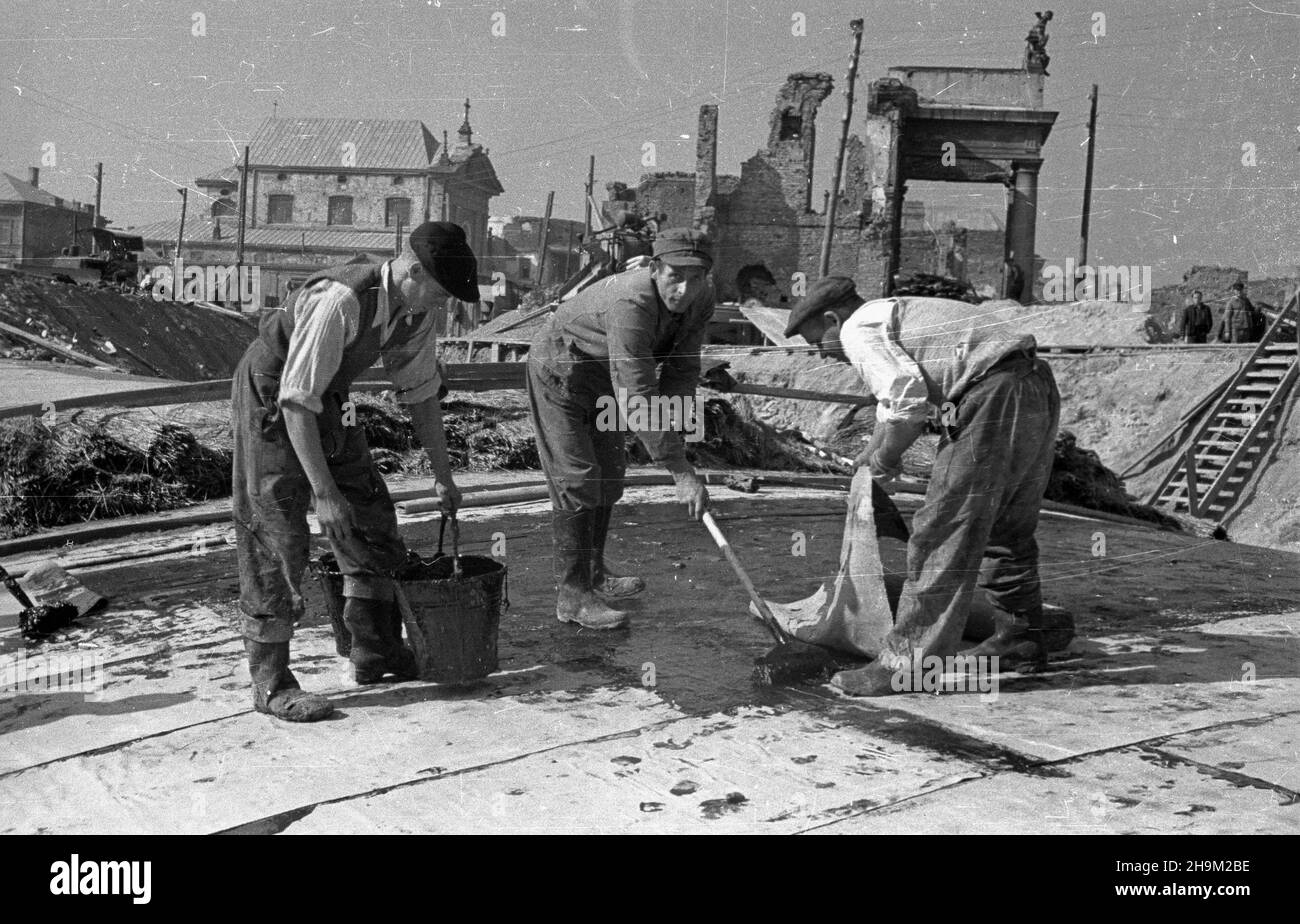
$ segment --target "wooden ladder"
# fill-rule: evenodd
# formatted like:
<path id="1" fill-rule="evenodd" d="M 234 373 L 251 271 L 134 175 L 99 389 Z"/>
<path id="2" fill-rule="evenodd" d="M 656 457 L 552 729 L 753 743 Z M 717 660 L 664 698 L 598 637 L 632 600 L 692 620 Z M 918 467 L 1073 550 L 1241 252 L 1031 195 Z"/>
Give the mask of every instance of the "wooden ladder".
<path id="1" fill-rule="evenodd" d="M 1261 470 L 1269 450 L 1278 437 L 1287 397 L 1300 373 L 1300 355 L 1297 350 L 1297 315 L 1300 310 L 1300 290 L 1296 291 L 1273 319 L 1266 333 L 1200 425 L 1184 452 L 1177 457 L 1147 503 L 1177 512 L 1221 522 L 1232 511 Z"/>

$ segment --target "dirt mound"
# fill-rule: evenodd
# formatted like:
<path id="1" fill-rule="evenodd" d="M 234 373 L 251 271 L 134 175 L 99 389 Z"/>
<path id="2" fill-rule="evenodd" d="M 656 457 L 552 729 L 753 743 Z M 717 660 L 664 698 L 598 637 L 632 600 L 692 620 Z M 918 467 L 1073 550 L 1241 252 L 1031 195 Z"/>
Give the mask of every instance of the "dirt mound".
<path id="1" fill-rule="evenodd" d="M 1172 527 L 1177 526 L 1171 519 L 1152 507 L 1137 503 L 1126 493 L 1123 483 L 1114 472 L 1104 466 L 1096 452 L 1079 447 L 1075 435 L 1063 430 L 1057 437 L 1052 473 L 1045 496 L 1049 499 L 1097 510 L 1116 513 Z"/>
<path id="2" fill-rule="evenodd" d="M 1233 540 L 1300 553 L 1300 396 L 1294 390 L 1280 427 L 1281 436 L 1271 453 L 1262 460 L 1264 470 L 1248 494 L 1240 511 L 1230 522 L 1228 528 Z"/>
<path id="3" fill-rule="evenodd" d="M 1077 434 L 1079 443 L 1096 451 L 1104 465 L 1121 473 L 1163 438 L 1198 401 L 1236 371 L 1243 356 L 1240 350 L 1150 351 L 1132 355 L 1102 354 L 1055 358 L 1050 362 L 1062 396 L 1061 427 Z M 1160 466 L 1125 483 L 1128 490 L 1140 498 L 1147 496 L 1157 485 L 1165 469 Z"/>
<path id="4" fill-rule="evenodd" d="M 164 302 L 107 288 L 66 283 L 0 270 L 0 321 L 62 344 L 116 368 L 135 374 L 187 381 L 228 378 L 256 333 L 255 322 L 179 302 Z M 0 333 L 0 351 L 8 351 L 16 358 L 44 358 L 43 352 L 20 340 Z"/>
<path id="5" fill-rule="evenodd" d="M 42 528 L 97 519 L 170 509 L 230 493 L 230 454 L 201 445 L 191 432 L 172 424 L 163 424 L 146 446 L 133 445 L 111 432 L 106 421 L 74 417 L 51 428 L 38 419 L 26 418 L 0 426 L 0 538 L 23 536 Z"/>

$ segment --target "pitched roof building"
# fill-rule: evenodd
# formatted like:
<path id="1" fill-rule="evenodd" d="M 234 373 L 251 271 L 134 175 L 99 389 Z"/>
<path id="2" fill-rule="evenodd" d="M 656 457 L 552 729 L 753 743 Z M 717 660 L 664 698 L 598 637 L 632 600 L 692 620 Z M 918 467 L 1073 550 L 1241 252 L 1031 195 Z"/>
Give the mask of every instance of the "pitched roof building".
<path id="1" fill-rule="evenodd" d="M 503 192 L 485 147 L 473 141 L 468 99 L 455 148 L 440 143 L 421 120 L 322 118 L 268 118 L 251 139 L 246 196 L 245 261 L 266 266 L 294 265 L 307 270 L 362 254 L 381 260 L 393 253 L 401 235 L 425 220 L 446 220 L 462 225 L 476 254 L 485 252 L 490 200 Z M 224 254 L 231 263 L 237 235 L 242 164 L 233 164 L 196 178 L 195 185 L 212 200 L 206 209 L 191 209 L 185 223 L 183 257 L 190 262 L 217 262 Z M 132 230 L 166 257 L 174 256 L 180 219 L 152 223 Z"/>
<path id="2" fill-rule="evenodd" d="M 39 187 L 39 168 L 31 167 L 27 182 L 7 173 L 0 173 L 0 261 L 37 260 L 59 255 L 64 249 L 79 246 L 89 252 L 92 246 L 88 233 L 93 223 L 102 229 L 109 223 L 101 216 L 96 220 L 93 205 L 67 200 Z"/>

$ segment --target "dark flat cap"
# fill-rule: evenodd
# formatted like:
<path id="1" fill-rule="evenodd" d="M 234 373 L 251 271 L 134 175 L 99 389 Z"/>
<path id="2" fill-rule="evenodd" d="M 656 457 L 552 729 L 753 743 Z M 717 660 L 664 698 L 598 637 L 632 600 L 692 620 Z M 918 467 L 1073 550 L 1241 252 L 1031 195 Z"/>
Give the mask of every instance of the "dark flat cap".
<path id="1" fill-rule="evenodd" d="M 863 300 L 857 292 L 854 280 L 845 276 L 827 276 L 817 280 L 811 285 L 803 298 L 792 308 L 785 333 L 787 337 L 797 334 L 800 327 L 811 318 L 846 303 L 861 304 Z"/>
<path id="2" fill-rule="evenodd" d="M 459 225 L 448 222 L 425 222 L 410 233 L 409 244 L 421 264 L 439 284 L 460 301 L 477 302 L 480 298 L 477 283 L 477 267 L 475 257 L 468 244 L 464 230 Z"/>
<path id="3" fill-rule="evenodd" d="M 654 240 L 653 256 L 675 266 L 699 266 L 709 269 L 713 264 L 712 246 L 705 234 L 701 231 L 684 228 L 674 228 L 659 232 Z"/>

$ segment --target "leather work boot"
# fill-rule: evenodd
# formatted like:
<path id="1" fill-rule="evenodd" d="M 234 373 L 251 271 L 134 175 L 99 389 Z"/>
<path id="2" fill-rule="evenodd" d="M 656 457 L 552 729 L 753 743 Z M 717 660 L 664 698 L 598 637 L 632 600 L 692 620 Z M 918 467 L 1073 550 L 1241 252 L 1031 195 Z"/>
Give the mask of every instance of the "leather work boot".
<path id="1" fill-rule="evenodd" d="M 268 643 L 255 641 L 245 638 L 244 642 L 249 664 L 255 710 L 289 722 L 310 722 L 324 719 L 334 712 L 334 706 L 324 697 L 302 691 L 296 679 L 288 667 L 289 657 L 289 642 Z"/>
<path id="2" fill-rule="evenodd" d="M 640 593 L 645 590 L 646 585 L 644 580 L 637 576 L 622 576 L 612 573 L 605 562 L 604 551 L 614 507 L 611 505 L 598 507 L 594 513 L 591 571 L 593 591 L 606 597 L 615 598 L 629 597 Z"/>
<path id="3" fill-rule="evenodd" d="M 393 630 L 392 603 L 361 598 L 346 598 L 342 617 L 352 636 L 350 659 L 353 666 L 354 679 L 359 684 L 374 684 L 390 674 L 400 681 L 417 679 L 419 675 L 418 664 L 414 652 L 403 645 Z"/>
<path id="4" fill-rule="evenodd" d="M 553 511 L 553 529 L 555 548 L 555 566 L 557 585 L 557 618 L 563 622 L 575 623 L 589 629 L 616 629 L 627 625 L 627 615 L 603 602 L 592 590 L 591 569 L 593 522 L 597 510 L 581 510 L 577 511 Z"/>
<path id="5" fill-rule="evenodd" d="M 1042 610 L 1035 613 L 1017 617 L 1000 614 L 995 618 L 995 631 L 991 636 L 977 645 L 959 652 L 960 657 L 997 657 L 1001 665 L 1008 666 L 1033 662 L 1037 670 L 1047 667 L 1048 638 L 1044 628 Z"/>

